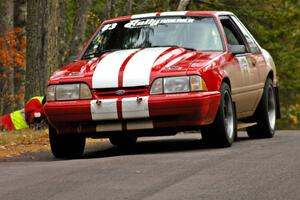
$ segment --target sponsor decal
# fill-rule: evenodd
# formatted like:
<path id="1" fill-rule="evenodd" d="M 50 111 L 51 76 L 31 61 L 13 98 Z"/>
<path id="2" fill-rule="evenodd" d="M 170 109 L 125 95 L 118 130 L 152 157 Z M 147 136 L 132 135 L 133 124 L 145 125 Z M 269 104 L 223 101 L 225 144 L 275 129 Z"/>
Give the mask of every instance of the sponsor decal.
<path id="1" fill-rule="evenodd" d="M 247 58 L 243 56 L 244 57 L 236 57 L 236 59 L 237 59 L 241 69 L 243 69 L 241 70 L 245 69 L 249 68 L 249 64 Z"/>
<path id="2" fill-rule="evenodd" d="M 125 28 L 137 28 L 147 26 L 156 26 L 160 24 L 167 24 L 184 23 L 193 23 L 194 21 L 194 19 L 186 18 L 165 18 L 159 19 L 149 18 L 147 19 L 138 19 L 132 20 L 124 25 Z"/>

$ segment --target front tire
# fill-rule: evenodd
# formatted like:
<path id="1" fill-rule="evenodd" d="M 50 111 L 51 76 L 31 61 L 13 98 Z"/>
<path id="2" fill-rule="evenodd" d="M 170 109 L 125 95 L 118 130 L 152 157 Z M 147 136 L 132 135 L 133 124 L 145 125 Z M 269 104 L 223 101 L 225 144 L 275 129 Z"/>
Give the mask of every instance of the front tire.
<path id="1" fill-rule="evenodd" d="M 276 105 L 275 92 L 272 81 L 269 77 L 265 84 L 265 85 L 262 97 L 254 115 L 254 119 L 257 123 L 257 125 L 250 127 L 246 129 L 249 137 L 252 138 L 271 138 L 273 137 L 275 133 L 276 113 Z"/>
<path id="2" fill-rule="evenodd" d="M 214 146 L 223 147 L 230 147 L 234 141 L 235 138 L 237 133 L 236 114 L 234 105 L 232 101 L 230 89 L 229 85 L 227 83 L 223 83 L 221 86 L 221 93 L 220 102 L 216 117 L 213 123 L 210 125 L 205 126 L 201 128 L 202 139 L 205 143 L 206 144 Z"/>
<path id="3" fill-rule="evenodd" d="M 51 150 L 54 157 L 59 158 L 79 158 L 83 154 L 85 146 L 86 140 L 87 139 L 83 136 L 77 134 L 63 135 L 58 135 L 56 129 L 49 124 L 49 137 Z"/>

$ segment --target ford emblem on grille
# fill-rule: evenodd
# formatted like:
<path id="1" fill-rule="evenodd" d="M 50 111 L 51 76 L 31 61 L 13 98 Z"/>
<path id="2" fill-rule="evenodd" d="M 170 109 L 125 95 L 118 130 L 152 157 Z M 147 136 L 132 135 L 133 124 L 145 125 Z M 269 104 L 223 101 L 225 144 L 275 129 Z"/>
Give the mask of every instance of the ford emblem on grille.
<path id="1" fill-rule="evenodd" d="M 125 94 L 125 90 L 117 90 L 116 93 L 117 95 L 121 95 Z"/>

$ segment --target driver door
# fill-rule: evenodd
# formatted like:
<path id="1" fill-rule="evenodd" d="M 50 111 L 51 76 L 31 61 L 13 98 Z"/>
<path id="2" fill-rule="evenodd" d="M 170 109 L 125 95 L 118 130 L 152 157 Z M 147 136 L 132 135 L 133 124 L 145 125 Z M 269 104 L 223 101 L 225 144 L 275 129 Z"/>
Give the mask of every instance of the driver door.
<path id="1" fill-rule="evenodd" d="M 236 105 L 237 117 L 243 117 L 251 115 L 254 111 L 259 97 L 259 92 L 255 86 L 255 84 L 259 82 L 259 74 L 256 66 L 257 62 L 256 58 L 250 50 L 249 45 L 241 31 L 233 20 L 230 16 L 222 16 L 220 19 L 227 41 L 228 46 L 229 50 L 231 46 L 238 45 L 243 45 L 245 48 L 245 52 L 233 55 L 232 63 L 233 67 L 226 68 L 226 72 L 227 72 L 229 76 L 231 81 L 232 97 Z"/>

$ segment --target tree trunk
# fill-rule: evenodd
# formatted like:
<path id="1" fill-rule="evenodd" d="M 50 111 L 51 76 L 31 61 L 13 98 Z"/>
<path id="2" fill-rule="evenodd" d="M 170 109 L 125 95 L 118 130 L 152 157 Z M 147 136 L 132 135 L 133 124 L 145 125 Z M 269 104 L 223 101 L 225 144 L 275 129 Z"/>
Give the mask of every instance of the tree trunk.
<path id="1" fill-rule="evenodd" d="M 62 0 L 50 0 L 52 1 L 48 1 L 47 16 L 46 22 L 47 32 L 47 50 L 46 55 L 47 55 L 46 59 L 47 75 L 47 79 L 49 75 L 50 75 L 57 69 L 60 62 L 60 58 L 59 51 L 60 50 L 59 46 L 59 36 L 60 14 L 60 1 Z"/>
<path id="2" fill-rule="evenodd" d="M 133 0 L 128 0 L 128 5 L 126 14 L 128 15 L 132 14 L 133 8 Z"/>
<path id="3" fill-rule="evenodd" d="M 116 0 L 111 0 L 111 16 L 109 17 L 113 17 L 111 18 L 116 17 Z"/>
<path id="4" fill-rule="evenodd" d="M 67 36 L 66 31 L 67 33 L 66 24 L 67 26 L 66 19 L 66 14 L 65 16 L 66 8 L 66 1 L 64 0 L 59 0 L 59 13 L 58 36 L 58 43 L 59 51 L 58 49 L 59 57 L 59 62 L 57 66 L 62 66 L 66 64 L 65 62 L 66 54 Z"/>
<path id="5" fill-rule="evenodd" d="M 16 65 L 14 68 L 14 84 L 15 104 L 15 108 L 13 109 L 17 110 L 20 109 L 24 107 L 24 96 L 25 70 L 25 66 L 20 66 Z M 27 7 L 27 3 L 26 0 L 14 0 L 14 27 L 16 27 L 24 29 L 26 24 Z M 27 38 L 25 37 L 25 31 L 21 31 L 18 35 L 18 44 L 16 48 L 16 50 L 20 52 L 25 53 L 25 48 L 24 50 L 20 42 L 23 37 Z"/>
<path id="6" fill-rule="evenodd" d="M 115 7 L 116 9 L 116 4 L 115 0 L 106 0 L 107 16 L 107 18 L 111 18 L 115 17 L 116 13 Z"/>
<path id="7" fill-rule="evenodd" d="M 27 47 L 26 56 L 27 60 L 26 77 L 26 87 L 25 98 L 27 101 L 30 97 L 38 95 L 42 96 L 46 94 L 46 87 L 48 78 L 58 67 L 61 63 L 62 51 L 63 46 L 61 40 L 64 40 L 64 24 L 63 7 L 64 0 L 28 0 L 27 7 L 27 25 L 26 29 L 27 41 Z"/>
<path id="8" fill-rule="evenodd" d="M 177 6 L 177 11 L 183 11 L 187 9 L 191 1 L 189 0 L 180 0 L 178 7 Z"/>
<path id="9" fill-rule="evenodd" d="M 46 28 L 47 12 L 47 6 L 48 0 L 28 0 L 27 5 L 27 19 L 26 34 L 27 38 L 26 61 L 27 59 L 26 68 L 26 82 L 25 86 L 26 88 L 25 94 L 25 98 L 27 101 L 30 97 L 38 95 L 44 95 L 47 76 L 48 76 L 46 62 L 47 64 L 47 33 Z"/>
<path id="10" fill-rule="evenodd" d="M 0 5 L 1 12 L 0 13 L 0 36 L 2 36 L 8 31 L 12 29 L 13 25 L 14 18 L 13 14 L 14 12 L 13 10 L 14 6 L 13 1 L 9 0 L 1 0 Z"/>
<path id="11" fill-rule="evenodd" d="M 26 17 L 27 13 L 26 0 L 14 0 L 14 27 L 19 27 L 24 28 L 26 24 Z"/>
<path id="12" fill-rule="evenodd" d="M 72 35 L 69 48 L 69 53 L 67 53 L 67 60 L 70 56 L 77 55 L 82 49 L 82 45 L 84 44 L 85 38 L 85 34 L 87 26 L 88 13 L 90 10 L 91 5 L 92 1 L 90 0 L 77 0 L 77 9 L 76 14 L 74 20 L 73 26 Z"/>
<path id="13" fill-rule="evenodd" d="M 0 102 L 4 102 L 0 106 L 2 107 L 0 110 L 1 110 L 5 113 L 8 113 L 13 111 L 14 107 L 14 66 L 13 62 L 9 62 L 9 66 L 6 66 L 7 74 L 7 79 L 2 81 L 7 82 L 2 86 L 6 85 L 7 87 L 1 89 L 2 94 L 0 94 L 1 97 Z M 4 35 L 7 32 L 12 31 L 13 27 L 14 11 L 14 5 L 13 1 L 9 0 L 1 0 L 0 4 L 1 8 L 0 17 L 0 37 Z M 0 67 L 5 67 L 1 65 L 1 63 L 0 62 Z M 2 115 L 3 113 L 0 113 Z"/>
<path id="14" fill-rule="evenodd" d="M 26 49 L 26 34 L 24 29 L 19 29 L 21 30 L 16 31 L 17 28 L 15 28 L 16 40 L 16 44 L 15 51 L 17 51 L 19 56 L 15 58 L 14 59 L 15 62 L 14 67 L 14 99 L 15 105 L 14 110 L 16 110 L 20 109 L 24 107 L 24 100 L 25 84 L 24 86 L 25 81 L 26 57 L 25 59 Z"/>
<path id="15" fill-rule="evenodd" d="M 169 6 L 169 10 L 172 11 L 177 10 L 178 4 L 178 0 L 168 0 Z"/>
<path id="16" fill-rule="evenodd" d="M 105 0 L 105 18 L 111 18 L 112 14 L 112 8 L 111 10 L 112 6 L 112 0 Z"/>

